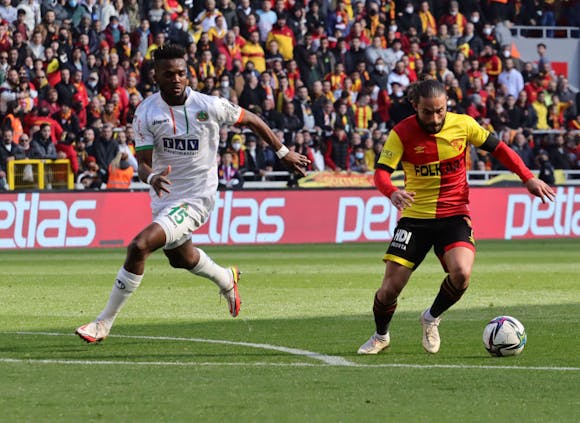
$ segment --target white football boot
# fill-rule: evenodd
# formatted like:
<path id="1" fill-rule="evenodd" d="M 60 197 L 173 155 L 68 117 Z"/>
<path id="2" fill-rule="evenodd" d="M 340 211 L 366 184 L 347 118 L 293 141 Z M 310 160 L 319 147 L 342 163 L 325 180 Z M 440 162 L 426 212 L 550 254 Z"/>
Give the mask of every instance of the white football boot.
<path id="1" fill-rule="evenodd" d="M 220 290 L 221 295 L 227 300 L 229 306 L 229 310 L 232 317 L 237 317 L 239 313 L 241 305 L 241 299 L 238 290 L 238 283 L 240 279 L 241 272 L 239 272 L 238 268 L 234 266 L 229 268 L 232 273 L 232 279 L 233 283 L 231 288 L 227 289 Z"/>
<path id="2" fill-rule="evenodd" d="M 438 317 L 431 321 L 424 318 L 424 316 L 427 311 L 426 309 L 421 315 L 419 320 L 422 326 L 423 330 L 422 344 L 426 352 L 433 354 L 437 353 L 440 348 L 440 337 L 439 333 L 438 328 L 441 318 Z"/>
<path id="3" fill-rule="evenodd" d="M 110 326 L 106 324 L 104 320 L 95 320 L 76 329 L 75 333 L 84 340 L 88 343 L 95 343 L 100 342 L 105 339 L 108 335 L 110 330 Z"/>
<path id="4" fill-rule="evenodd" d="M 368 341 L 363 344 L 358 350 L 357 353 L 366 355 L 377 354 L 388 347 L 390 344 L 390 335 L 388 331 L 384 338 L 376 333 L 371 336 Z"/>

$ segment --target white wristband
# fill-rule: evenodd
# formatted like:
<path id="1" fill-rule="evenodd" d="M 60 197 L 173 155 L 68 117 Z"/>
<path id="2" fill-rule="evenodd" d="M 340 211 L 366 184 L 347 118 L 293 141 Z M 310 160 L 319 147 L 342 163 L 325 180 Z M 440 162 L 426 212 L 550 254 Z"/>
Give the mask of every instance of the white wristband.
<path id="1" fill-rule="evenodd" d="M 283 146 L 278 150 L 276 152 L 277 157 L 280 159 L 281 159 L 287 155 L 290 151 L 285 145 L 281 145 Z"/>
<path id="2" fill-rule="evenodd" d="M 146 182 L 147 184 L 151 185 L 151 181 L 153 178 L 153 177 L 157 176 L 157 174 L 153 172 L 151 172 L 148 176 Z"/>

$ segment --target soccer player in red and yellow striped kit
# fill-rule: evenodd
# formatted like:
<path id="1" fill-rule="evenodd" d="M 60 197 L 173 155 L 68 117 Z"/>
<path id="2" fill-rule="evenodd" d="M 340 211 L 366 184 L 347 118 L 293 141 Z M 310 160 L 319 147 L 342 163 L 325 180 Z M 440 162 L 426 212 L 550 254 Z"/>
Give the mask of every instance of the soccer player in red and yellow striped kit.
<path id="1" fill-rule="evenodd" d="M 475 256 L 475 247 L 470 218 L 468 185 L 466 175 L 466 152 L 471 144 L 489 152 L 507 168 L 518 175 L 530 193 L 542 199 L 553 201 L 555 193 L 548 185 L 534 176 L 515 152 L 468 116 L 446 112 L 447 99 L 445 86 L 436 80 L 424 80 L 409 87 L 408 97 L 417 113 L 402 121 L 393 128 L 383 148 L 375 170 L 375 185 L 402 213 L 384 258 L 386 268 L 382 284 L 376 293 L 373 308 L 376 330 L 369 340 L 359 348 L 358 354 L 376 354 L 390 345 L 389 325 L 397 305 L 397 297 L 432 246 L 447 274 L 432 305 L 421 314 L 420 321 L 423 327 L 423 348 L 430 353 L 437 353 L 441 344 L 438 329 L 441 314 L 458 301 L 467 289 Z M 405 188 L 399 190 L 392 184 L 390 175 L 401 162 L 405 175 Z"/>

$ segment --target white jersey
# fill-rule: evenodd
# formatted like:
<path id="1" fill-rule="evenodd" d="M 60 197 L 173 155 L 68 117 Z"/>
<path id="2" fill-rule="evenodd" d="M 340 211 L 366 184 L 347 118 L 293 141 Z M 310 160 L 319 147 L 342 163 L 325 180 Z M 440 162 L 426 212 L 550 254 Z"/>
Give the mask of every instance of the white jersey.
<path id="1" fill-rule="evenodd" d="M 163 193 L 161 198 L 156 195 L 154 189 L 150 189 L 152 211 L 155 216 L 167 207 L 185 203 L 190 205 L 203 214 L 205 219 L 209 216 L 215 201 L 215 195 L 218 184 L 217 159 L 220 126 L 237 124 L 242 118 L 242 108 L 225 99 L 196 92 L 187 86 L 186 90 L 187 98 L 184 105 L 169 106 L 158 93 L 147 98 L 138 106 L 133 122 L 136 150 L 153 149 L 152 168 L 155 173 L 161 173 L 167 166 L 171 166 L 171 172 L 168 177 L 172 184 L 168 186 L 170 193 Z"/>

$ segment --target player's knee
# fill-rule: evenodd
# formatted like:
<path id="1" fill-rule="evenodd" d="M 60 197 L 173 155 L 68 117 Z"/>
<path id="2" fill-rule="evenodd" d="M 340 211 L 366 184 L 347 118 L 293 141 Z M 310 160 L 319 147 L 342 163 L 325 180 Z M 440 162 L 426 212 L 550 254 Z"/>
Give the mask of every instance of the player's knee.
<path id="1" fill-rule="evenodd" d="M 399 295 L 401 290 L 394 286 L 388 285 L 387 286 L 383 286 L 378 290 L 376 294 L 380 302 L 387 304 L 391 303 L 397 299 Z"/>
<path id="2" fill-rule="evenodd" d="M 127 248 L 128 254 L 133 257 L 146 257 L 149 253 L 149 247 L 147 242 L 143 237 L 137 236 L 130 242 Z"/>
<path id="3" fill-rule="evenodd" d="M 455 288 L 460 289 L 466 289 L 468 288 L 471 275 L 471 269 L 466 267 L 461 267 L 450 272 L 450 278 L 452 283 Z"/>

